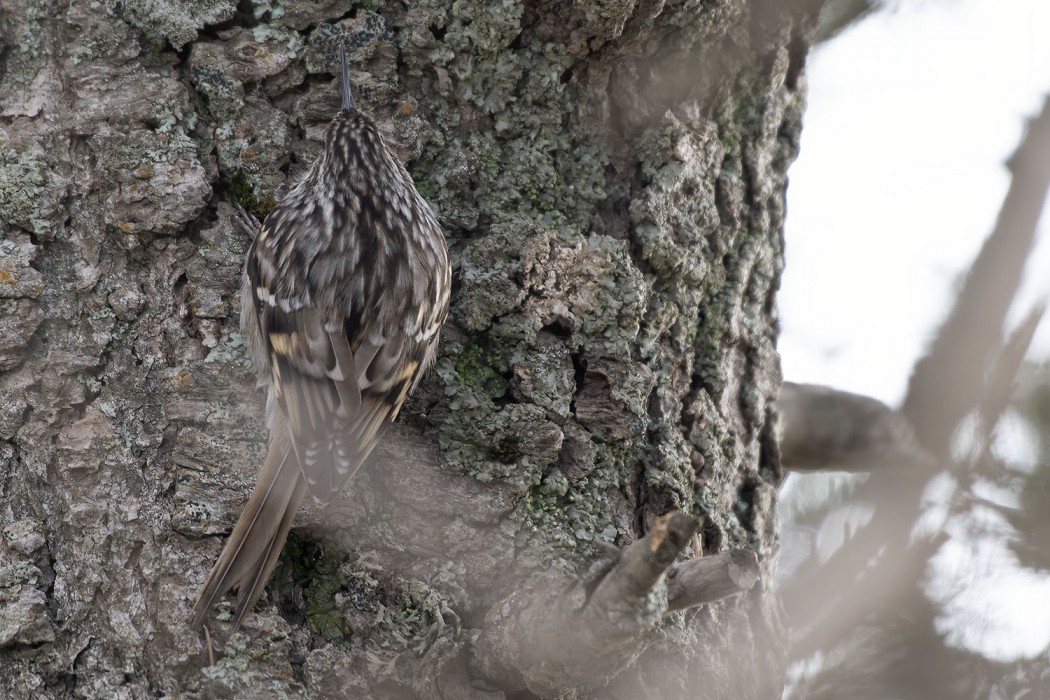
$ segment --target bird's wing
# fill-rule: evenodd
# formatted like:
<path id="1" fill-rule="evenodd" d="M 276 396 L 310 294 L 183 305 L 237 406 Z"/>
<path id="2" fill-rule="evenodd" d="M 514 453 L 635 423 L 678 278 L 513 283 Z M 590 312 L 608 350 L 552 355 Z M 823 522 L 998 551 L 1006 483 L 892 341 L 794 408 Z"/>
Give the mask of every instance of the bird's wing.
<path id="1" fill-rule="evenodd" d="M 425 348 L 402 332 L 379 333 L 377 324 L 364 322 L 353 310 L 322 310 L 298 298 L 293 300 L 275 295 L 269 274 L 275 267 L 257 247 L 272 233 L 263 227 L 249 254 L 243 291 L 246 296 L 242 325 L 263 370 L 269 373 L 270 389 L 278 410 L 272 422 L 269 451 L 254 492 L 194 605 L 195 626 L 202 622 L 212 604 L 232 588 L 239 590 L 234 622 L 238 624 L 263 592 L 302 499 L 307 492 L 326 502 L 339 493 L 376 446 L 385 427 L 395 418 L 408 393 Z"/>
<path id="2" fill-rule="evenodd" d="M 278 406 L 285 417 L 291 443 L 310 493 L 324 503 L 340 492 L 375 447 L 384 429 L 396 416 L 406 397 L 419 364 L 417 343 L 400 332 L 383 333 L 378 323 L 362 322 L 361 315 L 350 309 L 322 309 L 309 305 L 287 311 L 282 305 L 281 299 L 258 293 L 255 300 L 261 343 L 269 358 L 271 389 Z"/>

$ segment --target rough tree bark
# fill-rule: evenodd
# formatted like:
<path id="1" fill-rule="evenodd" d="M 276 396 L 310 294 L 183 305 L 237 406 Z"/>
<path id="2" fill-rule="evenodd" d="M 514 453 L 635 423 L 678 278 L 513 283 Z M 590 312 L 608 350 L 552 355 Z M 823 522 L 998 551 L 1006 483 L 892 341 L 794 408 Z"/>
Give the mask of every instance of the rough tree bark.
<path id="1" fill-rule="evenodd" d="M 770 698 L 779 696 L 787 647 L 779 603 L 766 583 L 774 563 L 776 486 L 782 476 L 770 416 L 780 381 L 774 296 L 780 276 L 786 171 L 797 150 L 803 99 L 799 84 L 816 8 L 776 2 L 409 2 L 174 0 L 0 0 L 0 693 L 5 697 L 281 696 L 447 698 Z M 437 365 L 344 501 L 324 511 L 306 509 L 266 597 L 238 635 L 213 622 L 210 642 L 187 626 L 190 602 L 246 497 L 264 452 L 263 411 L 236 322 L 245 236 L 230 220 L 234 201 L 261 215 L 311 161 L 340 97 L 330 70 L 340 43 L 348 48 L 359 103 L 376 115 L 445 225 L 456 271 L 453 310 Z"/>

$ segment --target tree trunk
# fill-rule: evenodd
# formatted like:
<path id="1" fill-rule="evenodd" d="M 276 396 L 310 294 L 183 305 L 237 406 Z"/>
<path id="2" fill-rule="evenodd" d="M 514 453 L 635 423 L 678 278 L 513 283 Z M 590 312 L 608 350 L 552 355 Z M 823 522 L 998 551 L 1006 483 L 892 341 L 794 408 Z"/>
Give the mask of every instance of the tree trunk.
<path id="1" fill-rule="evenodd" d="M 774 698 L 782 688 L 787 642 L 778 601 L 768 583 L 774 565 L 776 488 L 782 475 L 770 416 L 780 381 L 774 300 L 781 269 L 786 170 L 797 150 L 803 97 L 799 83 L 816 8 L 737 0 L 703 3 L 391 3 L 311 2 L 0 0 L 0 469 L 0 694 L 6 697 L 280 696 L 414 698 Z M 265 452 L 264 408 L 238 327 L 240 269 L 248 239 L 230 220 L 235 201 L 262 215 L 319 153 L 321 132 L 340 104 L 333 64 L 339 44 L 347 47 L 358 104 L 374 114 L 443 222 L 453 259 L 456 290 L 438 362 L 343 500 L 326 509 L 305 507 L 266 596 L 237 635 L 213 617 L 207 637 L 187 625 L 191 601 L 245 500 Z M 706 573 L 682 564 L 671 562 L 720 553 Z M 717 594 L 683 590 L 702 578 Z M 701 605 L 728 592 L 726 580 L 744 594 Z"/>

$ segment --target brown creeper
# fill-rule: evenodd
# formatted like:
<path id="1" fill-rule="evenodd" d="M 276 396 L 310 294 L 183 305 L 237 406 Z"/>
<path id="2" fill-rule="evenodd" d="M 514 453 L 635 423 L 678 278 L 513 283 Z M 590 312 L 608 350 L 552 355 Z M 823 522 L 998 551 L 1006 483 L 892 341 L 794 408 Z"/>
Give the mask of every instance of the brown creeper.
<path id="1" fill-rule="evenodd" d="M 243 279 L 241 324 L 268 396 L 269 450 L 254 490 L 194 605 L 194 626 L 199 626 L 212 604 L 233 588 L 238 590 L 234 622 L 237 626 L 261 594 L 274 567 L 299 506 L 307 493 L 324 503 L 338 495 L 372 451 L 387 426 L 394 420 L 412 388 L 435 356 L 439 332 L 448 312 L 451 276 L 445 239 L 437 220 L 397 157 L 388 149 L 373 119 L 356 108 L 350 92 L 345 52 L 340 52 L 343 106 L 326 131 L 324 150 L 303 178 L 265 219 L 247 255 Z"/>

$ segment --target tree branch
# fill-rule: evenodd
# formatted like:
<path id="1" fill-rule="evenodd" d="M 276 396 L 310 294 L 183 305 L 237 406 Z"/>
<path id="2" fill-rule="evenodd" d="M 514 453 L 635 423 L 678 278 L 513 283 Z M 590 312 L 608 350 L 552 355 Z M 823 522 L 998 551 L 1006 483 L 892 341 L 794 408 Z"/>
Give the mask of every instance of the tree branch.
<path id="1" fill-rule="evenodd" d="M 630 665 L 653 641 L 653 632 L 669 610 L 666 572 L 699 528 L 700 520 L 684 513 L 673 512 L 660 518 L 651 532 L 622 551 L 593 585 L 577 580 L 565 587 L 564 580 L 541 579 L 526 582 L 488 614 L 485 629 L 475 644 L 475 659 L 483 675 L 506 686 L 524 688 L 543 697 L 562 693 L 571 688 L 602 687 Z M 681 607 L 688 607 L 698 594 L 692 569 L 675 575 L 682 578 Z M 710 595 L 713 589 L 707 587 L 703 595 Z"/>
<path id="2" fill-rule="evenodd" d="M 757 555 L 751 550 L 737 549 L 679 563 L 668 572 L 668 613 L 714 602 L 753 588 L 760 578 L 760 569 Z"/>
<path id="3" fill-rule="evenodd" d="M 976 406 L 985 388 L 987 363 L 992 350 L 1001 343 L 1003 321 L 1020 283 L 1022 271 L 1034 241 L 1050 179 L 1050 100 L 1046 100 L 1040 115 L 1029 123 L 1026 135 L 1008 164 L 1013 176 L 995 227 L 976 259 L 954 306 L 925 357 L 916 364 L 902 409 L 916 430 L 916 434 L 924 447 L 939 456 L 947 454 L 951 435 L 961 419 Z"/>
<path id="4" fill-rule="evenodd" d="M 639 611 L 648 605 L 648 599 L 651 591 L 698 529 L 700 524 L 696 518 L 679 512 L 674 512 L 660 518 L 651 532 L 625 549 L 612 569 L 601 579 L 585 608 L 585 614 L 599 618 L 607 617 L 611 611 L 619 609 L 625 603 L 637 606 Z"/>
<path id="5" fill-rule="evenodd" d="M 782 463 L 786 469 L 796 471 L 834 471 L 867 472 L 901 469 L 928 471 L 937 465 L 935 459 L 921 447 L 907 418 L 876 399 L 833 389 L 825 386 L 784 382 L 776 404 L 779 415 L 778 429 Z"/>

